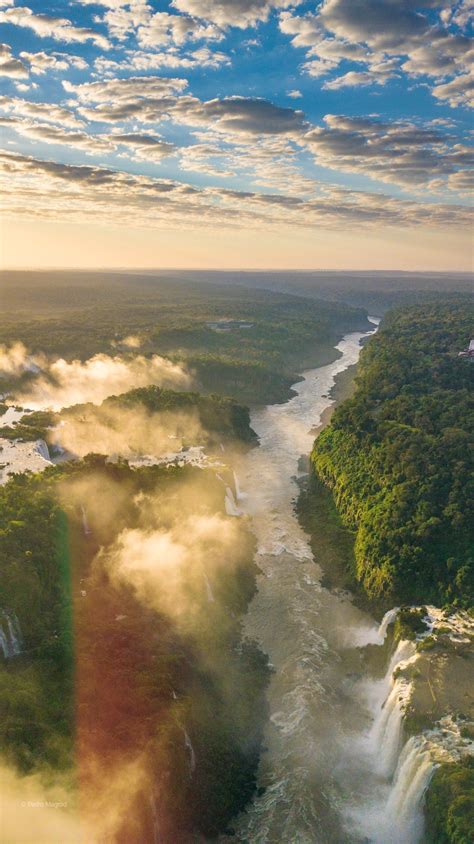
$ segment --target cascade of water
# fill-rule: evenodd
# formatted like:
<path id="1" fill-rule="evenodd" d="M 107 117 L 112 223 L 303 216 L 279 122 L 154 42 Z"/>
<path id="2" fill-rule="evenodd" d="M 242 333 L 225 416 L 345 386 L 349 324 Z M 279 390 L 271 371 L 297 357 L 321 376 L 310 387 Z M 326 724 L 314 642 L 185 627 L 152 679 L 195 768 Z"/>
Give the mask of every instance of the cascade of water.
<path id="1" fill-rule="evenodd" d="M 396 607 L 386 612 L 379 626 L 366 628 L 352 629 L 348 632 L 348 640 L 354 647 L 364 647 L 369 644 L 382 646 L 384 644 L 389 626 L 394 623 L 399 612 L 399 608 Z"/>
<path id="2" fill-rule="evenodd" d="M 225 507 L 227 515 L 237 517 L 242 515 L 242 513 L 237 506 L 232 489 L 230 487 L 226 487 L 225 503 Z"/>
<path id="3" fill-rule="evenodd" d="M 9 659 L 11 655 L 10 650 L 9 642 L 7 636 L 0 625 L 0 647 L 3 653 L 4 658 Z"/>
<path id="4" fill-rule="evenodd" d="M 184 730 L 185 742 L 185 747 L 189 753 L 190 765 L 191 774 L 193 774 L 195 770 L 196 766 L 196 759 L 194 749 L 189 735 L 186 730 Z"/>
<path id="5" fill-rule="evenodd" d="M 241 501 L 245 500 L 247 497 L 246 493 L 242 492 L 237 474 L 234 470 L 233 472 L 234 484 L 236 500 Z"/>
<path id="6" fill-rule="evenodd" d="M 386 807 L 387 829 L 393 830 L 393 836 L 390 841 L 405 842 L 409 844 L 419 841 L 423 828 L 422 806 L 424 794 L 436 767 L 436 764 L 424 740 L 418 737 L 414 737 L 409 739 L 402 751 L 395 775 L 393 784 Z"/>
<path id="7" fill-rule="evenodd" d="M 396 607 L 386 612 L 381 622 L 377 632 L 378 638 L 382 645 L 385 640 L 387 632 L 389 626 L 394 623 L 398 615 L 399 611 L 399 607 Z"/>
<path id="8" fill-rule="evenodd" d="M 214 603 L 215 601 L 214 595 L 212 589 L 207 573 L 204 573 L 204 579 L 206 587 L 207 599 L 209 603 Z"/>
<path id="9" fill-rule="evenodd" d="M 395 683 L 372 727 L 370 738 L 370 742 L 374 758 L 374 767 L 378 774 L 387 778 L 391 776 L 395 770 L 402 742 L 403 726 L 403 718 L 405 706 L 410 696 L 411 688 L 410 684 L 400 678 Z"/>
<path id="10" fill-rule="evenodd" d="M 87 515 L 84 506 L 81 506 L 82 520 L 83 532 L 85 536 L 90 536 L 91 532 L 88 522 Z"/>
<path id="11" fill-rule="evenodd" d="M 51 460 L 49 451 L 48 447 L 46 443 L 43 439 L 38 439 L 35 445 L 35 449 L 39 455 L 45 459 L 45 460 L 49 461 Z"/>
<path id="12" fill-rule="evenodd" d="M 13 657 L 21 653 L 23 643 L 21 630 L 16 613 L 14 611 L 11 613 L 5 613 L 7 620 L 8 628 L 10 636 L 10 645 Z"/>
<path id="13" fill-rule="evenodd" d="M 160 844 L 161 839 L 159 829 L 159 820 L 156 802 L 156 798 L 153 791 L 150 797 L 150 802 L 152 811 L 153 821 L 153 844 Z"/>
<path id="14" fill-rule="evenodd" d="M 1 611 L 0 630 L 0 645 L 5 659 L 10 659 L 18 655 L 22 652 L 23 642 L 21 630 L 17 616 L 15 612 L 9 612 L 5 610 Z"/>

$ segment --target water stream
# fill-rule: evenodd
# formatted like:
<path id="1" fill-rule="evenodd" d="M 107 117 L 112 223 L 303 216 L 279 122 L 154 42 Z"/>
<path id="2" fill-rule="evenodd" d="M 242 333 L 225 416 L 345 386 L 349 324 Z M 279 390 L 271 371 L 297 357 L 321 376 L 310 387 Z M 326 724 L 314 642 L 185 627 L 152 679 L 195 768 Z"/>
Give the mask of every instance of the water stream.
<path id="1" fill-rule="evenodd" d="M 403 701 L 407 691 L 402 682 L 392 680 L 393 669 L 413 656 L 414 645 L 401 642 L 381 680 L 366 679 L 360 648 L 367 644 L 382 645 L 396 608 L 379 625 L 366 613 L 354 606 L 348 594 L 321 586 L 321 570 L 314 559 L 309 542 L 295 515 L 299 458 L 311 451 L 315 429 L 331 400 L 329 394 L 337 374 L 357 362 L 364 334 L 352 333 L 339 342 L 340 359 L 331 364 L 306 372 L 304 380 L 294 386 L 297 395 L 285 404 L 265 407 L 252 412 L 251 423 L 260 440 L 260 447 L 249 454 L 239 472 L 239 508 L 251 517 L 258 544 L 257 561 L 262 573 L 245 622 L 245 634 L 257 640 L 275 669 L 268 693 L 270 716 L 259 772 L 260 793 L 235 825 L 237 841 L 253 844 L 304 844 L 396 841 L 400 844 L 416 844 L 421 833 L 420 807 L 424 789 L 434 768 L 428 753 L 417 745 L 405 760 L 402 736 Z M 388 800 L 390 808 L 391 837 L 380 824 Z M 400 811 L 400 791 L 406 788 L 406 798 Z M 369 809 L 368 796 L 375 795 Z"/>

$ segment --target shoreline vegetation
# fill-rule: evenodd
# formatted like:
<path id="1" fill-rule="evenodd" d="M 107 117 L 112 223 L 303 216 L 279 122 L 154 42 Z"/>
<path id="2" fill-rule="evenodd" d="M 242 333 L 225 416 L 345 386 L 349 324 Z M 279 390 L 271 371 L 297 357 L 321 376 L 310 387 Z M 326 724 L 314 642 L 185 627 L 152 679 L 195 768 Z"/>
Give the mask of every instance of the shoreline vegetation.
<path id="1" fill-rule="evenodd" d="M 387 314 L 380 330 L 362 352 L 357 371 L 345 372 L 333 390 L 334 403 L 317 428 L 309 476 L 303 481 L 297 509 L 302 526 L 309 534 L 314 555 L 323 570 L 323 587 L 350 591 L 356 604 L 379 616 L 395 604 L 441 603 L 449 612 L 460 606 L 473 613 L 472 521 L 468 511 L 473 499 L 467 442 L 472 434 L 468 410 L 474 367 L 457 356 L 469 339 L 474 311 L 467 303 L 436 302 L 429 305 L 405 307 Z M 427 841 L 431 844 L 469 844 L 474 826 L 473 759 L 470 755 L 462 761 L 439 764 L 427 790 L 425 808 Z M 459 693 L 451 702 L 461 718 L 468 688 L 456 674 L 457 661 L 467 658 L 442 635 L 439 643 L 428 636 L 422 647 L 428 652 L 427 666 L 419 668 L 430 676 L 430 659 L 444 666 L 445 650 L 452 651 L 452 678 Z M 425 699 L 420 682 L 409 712 L 406 729 L 414 733 L 433 722 L 433 701 Z M 420 613 L 405 609 L 395 624 L 394 640 L 415 636 Z M 417 550 L 417 566 L 405 560 L 409 547 Z M 392 533 L 391 529 L 403 536 L 402 546 Z M 382 449 L 393 451 L 388 461 Z M 397 505 L 397 488 L 403 496 Z M 385 579 L 377 574 L 385 568 Z"/>

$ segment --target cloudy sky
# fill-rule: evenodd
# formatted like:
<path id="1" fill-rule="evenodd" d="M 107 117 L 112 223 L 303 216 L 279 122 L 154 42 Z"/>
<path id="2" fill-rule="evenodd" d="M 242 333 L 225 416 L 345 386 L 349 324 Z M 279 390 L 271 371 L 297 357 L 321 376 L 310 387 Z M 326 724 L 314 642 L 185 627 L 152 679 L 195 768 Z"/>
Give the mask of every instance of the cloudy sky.
<path id="1" fill-rule="evenodd" d="M 5 266 L 210 267 L 469 269 L 471 254 L 469 200 L 472 122 L 472 25 L 474 0 L 214 0 L 28 0 L 0 0 L 0 154 L 4 207 L 1 234 Z"/>

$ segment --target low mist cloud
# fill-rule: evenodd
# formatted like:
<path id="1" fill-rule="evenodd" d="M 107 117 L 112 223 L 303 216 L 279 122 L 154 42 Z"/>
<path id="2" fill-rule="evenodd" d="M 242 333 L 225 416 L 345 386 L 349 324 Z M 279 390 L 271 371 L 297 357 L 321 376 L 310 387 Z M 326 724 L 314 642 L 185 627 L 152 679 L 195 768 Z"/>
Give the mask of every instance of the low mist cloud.
<path id="1" fill-rule="evenodd" d="M 170 452 L 178 452 L 184 443 L 202 444 L 206 443 L 207 435 L 200 423 L 197 412 L 191 409 L 187 412 L 172 412 L 151 413 L 141 405 L 131 408 L 106 405 L 99 407 L 89 406 L 64 414 L 60 423 L 51 434 L 51 441 L 77 456 L 82 457 L 92 452 L 107 455 L 119 455 L 128 459 L 138 455 L 150 455 L 160 457 Z"/>
<path id="2" fill-rule="evenodd" d="M 23 343 L 19 342 L 15 342 L 9 347 L 0 343 L 0 375 L 18 376 L 27 371 L 37 371 L 39 367 L 36 359 L 31 357 Z"/>
<path id="3" fill-rule="evenodd" d="M 85 836 L 73 804 L 74 798 L 71 791 L 61 784 L 45 784 L 39 775 L 20 776 L 6 766 L 0 769 L 1 815 L 1 839 L 10 844 L 27 844 L 34 841 L 52 844 L 84 844 Z M 98 844 L 98 838 L 93 836 L 88 838 L 89 844 Z"/>
<path id="4" fill-rule="evenodd" d="M 159 356 L 155 355 L 149 359 L 142 356 L 129 360 L 119 356 L 110 357 L 104 354 L 98 354 L 83 363 L 77 359 L 69 362 L 61 358 L 49 365 L 27 391 L 17 396 L 18 400 L 33 410 L 56 410 L 76 404 L 91 402 L 98 405 L 109 396 L 123 393 L 133 388 L 144 387 L 154 384 L 163 387 L 183 389 L 190 384 L 190 376 L 181 366 Z"/>
<path id="5" fill-rule="evenodd" d="M 130 529 L 122 531 L 106 556 L 104 562 L 113 580 L 130 585 L 140 601 L 173 619 L 180 627 L 188 632 L 196 628 L 203 619 L 203 609 L 210 600 L 213 580 L 226 570 L 230 576 L 238 545 L 238 528 L 234 522 L 219 514 L 189 516 L 181 520 L 176 512 L 176 522 L 167 529 L 159 528 Z"/>

